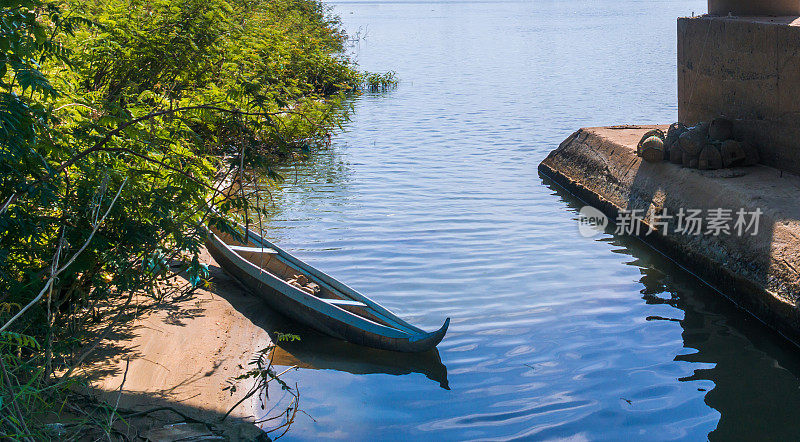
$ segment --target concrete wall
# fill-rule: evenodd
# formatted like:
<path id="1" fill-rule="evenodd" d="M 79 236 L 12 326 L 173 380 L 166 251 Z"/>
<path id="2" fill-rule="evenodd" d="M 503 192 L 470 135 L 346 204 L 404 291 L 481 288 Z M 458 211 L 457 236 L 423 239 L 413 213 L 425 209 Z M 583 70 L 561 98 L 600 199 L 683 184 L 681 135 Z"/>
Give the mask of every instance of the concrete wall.
<path id="1" fill-rule="evenodd" d="M 800 15 L 800 0 L 708 0 L 709 13 L 713 15 L 727 15 L 729 14 L 738 15 Z"/>
<path id="2" fill-rule="evenodd" d="M 795 17 L 753 17 L 739 18 L 703 16 L 678 19 L 678 83 L 679 121 L 690 125 L 722 116 L 736 120 L 736 134 L 758 145 L 764 164 L 800 174 L 800 20 Z"/>
<path id="3" fill-rule="evenodd" d="M 570 136 L 540 164 L 539 170 L 570 192 L 615 220 L 620 211 L 638 211 L 644 222 L 639 237 L 715 287 L 719 292 L 782 333 L 800 346 L 800 213 L 800 177 L 764 166 L 708 171 L 687 168 L 666 162 L 649 163 L 636 156 L 637 141 L 654 126 L 617 126 L 613 127 L 582 129 Z M 681 209 L 698 209 L 708 214 L 710 210 L 724 209 L 735 213 L 740 210 L 750 213 L 760 210 L 758 234 L 752 231 L 741 236 L 732 228 L 730 234 L 710 235 L 696 235 L 680 232 L 677 215 Z M 671 216 L 666 224 L 648 225 L 654 213 L 661 214 L 663 209 Z"/>

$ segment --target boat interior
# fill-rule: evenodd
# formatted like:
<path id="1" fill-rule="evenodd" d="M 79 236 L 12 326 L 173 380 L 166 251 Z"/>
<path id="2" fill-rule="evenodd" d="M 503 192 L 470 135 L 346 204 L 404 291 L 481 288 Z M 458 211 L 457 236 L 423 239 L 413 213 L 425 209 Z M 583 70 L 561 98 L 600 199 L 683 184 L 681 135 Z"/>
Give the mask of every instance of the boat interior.
<path id="1" fill-rule="evenodd" d="M 351 299 L 345 294 L 329 285 L 289 262 L 279 255 L 277 250 L 267 247 L 261 247 L 253 243 L 245 244 L 237 240 L 231 235 L 212 228 L 212 232 L 216 235 L 237 254 L 249 262 L 304 292 L 321 300 L 369 320 L 390 327 L 413 334 L 419 333 L 404 324 L 380 314 L 361 301 Z"/>

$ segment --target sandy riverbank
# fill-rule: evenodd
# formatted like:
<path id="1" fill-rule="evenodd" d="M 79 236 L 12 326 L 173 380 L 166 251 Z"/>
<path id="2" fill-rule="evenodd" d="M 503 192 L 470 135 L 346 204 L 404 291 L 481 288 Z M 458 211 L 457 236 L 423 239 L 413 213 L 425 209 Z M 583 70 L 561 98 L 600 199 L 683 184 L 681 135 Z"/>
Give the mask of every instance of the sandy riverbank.
<path id="1" fill-rule="evenodd" d="M 441 388 L 449 389 L 446 369 L 436 349 L 423 353 L 398 353 L 362 347 L 330 337 L 288 320 L 272 311 L 258 298 L 251 295 L 221 269 L 206 251 L 200 258 L 210 266 L 210 287 L 195 290 L 191 297 L 168 303 L 141 317 L 107 340 L 88 368 L 92 379 L 91 392 L 113 405 L 120 396 L 119 407 L 138 411 L 164 406 L 172 407 L 193 418 L 206 422 L 215 422 L 240 399 L 249 385 L 240 385 L 239 393 L 233 396 L 222 390 L 232 378 L 241 374 L 256 352 L 270 345 L 276 338 L 274 332 L 292 333 L 301 337 L 300 341 L 281 343 L 271 356 L 276 366 L 341 371 L 356 374 L 380 374 L 401 375 L 417 372 L 438 383 Z M 254 423 L 254 412 L 261 412 L 258 400 L 252 397 L 237 407 L 226 425 L 218 427 L 231 440 L 251 440 L 261 433 Z M 183 419 L 171 412 L 159 412 L 156 419 L 142 419 L 124 430 L 140 435 Z M 117 394 L 124 378 L 122 394 Z"/>
<path id="2" fill-rule="evenodd" d="M 119 408 L 142 410 L 163 406 L 172 407 L 196 419 L 207 422 L 215 422 L 241 398 L 242 390 L 234 395 L 222 390 L 232 378 L 242 373 L 241 365 L 246 366 L 255 352 L 268 346 L 271 340 L 264 328 L 253 323 L 248 317 L 257 317 L 264 307 L 219 268 L 208 253 L 204 252 L 203 261 L 210 264 L 210 286 L 198 289 L 189 297 L 156 309 L 124 327 L 123 331 L 109 339 L 88 368 L 92 381 L 90 391 L 113 405 L 119 395 Z M 253 400 L 247 400 L 236 408 L 220 429 L 231 439 L 250 439 L 259 433 L 253 422 Z M 136 422 L 129 431 L 144 435 L 151 429 L 182 420 L 173 413 L 161 412 L 152 419 Z M 122 394 L 117 393 L 124 379 Z"/>

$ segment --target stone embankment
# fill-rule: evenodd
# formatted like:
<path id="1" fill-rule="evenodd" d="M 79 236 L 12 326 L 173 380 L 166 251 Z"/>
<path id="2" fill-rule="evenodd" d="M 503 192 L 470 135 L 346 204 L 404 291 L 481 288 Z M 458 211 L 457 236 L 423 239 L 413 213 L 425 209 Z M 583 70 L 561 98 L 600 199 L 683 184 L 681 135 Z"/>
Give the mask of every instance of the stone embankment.
<path id="1" fill-rule="evenodd" d="M 649 163 L 636 156 L 636 146 L 645 133 L 656 128 L 667 131 L 668 126 L 619 126 L 581 129 L 570 136 L 540 164 L 539 170 L 575 195 L 617 221 L 640 219 L 638 227 L 628 226 L 627 232 L 638 236 L 720 291 L 724 295 L 796 343 L 800 343 L 800 197 L 800 177 L 763 165 L 717 170 L 697 170 L 666 162 Z M 700 219 L 698 229 L 695 222 L 687 227 L 691 219 Z"/>

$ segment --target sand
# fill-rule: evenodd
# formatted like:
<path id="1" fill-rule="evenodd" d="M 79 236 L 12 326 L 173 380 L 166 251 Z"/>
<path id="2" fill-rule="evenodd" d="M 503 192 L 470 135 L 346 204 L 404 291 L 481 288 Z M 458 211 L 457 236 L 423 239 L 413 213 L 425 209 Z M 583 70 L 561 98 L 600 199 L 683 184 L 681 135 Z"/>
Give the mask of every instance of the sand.
<path id="1" fill-rule="evenodd" d="M 254 314 L 264 307 L 219 268 L 208 253 L 204 252 L 202 260 L 210 265 L 209 287 L 196 290 L 191 298 L 181 300 L 154 311 L 125 326 L 125 330 L 105 343 L 105 347 L 87 368 L 93 379 L 89 391 L 114 405 L 119 395 L 119 408 L 142 410 L 162 406 L 171 406 L 198 420 L 213 422 L 219 420 L 244 394 L 244 388 L 234 395 L 222 390 L 236 376 L 241 374 L 255 352 L 268 346 L 272 342 L 265 329 L 254 324 L 242 311 Z M 257 428 L 253 423 L 253 400 L 246 400 L 233 411 L 227 425 L 219 427 L 233 439 L 239 439 L 244 432 L 250 439 Z M 158 413 L 159 419 L 150 419 L 136 423 L 132 430 L 142 435 L 167 423 L 182 421 L 175 413 Z M 125 378 L 121 396 L 118 390 Z"/>

